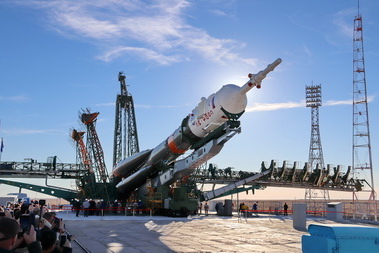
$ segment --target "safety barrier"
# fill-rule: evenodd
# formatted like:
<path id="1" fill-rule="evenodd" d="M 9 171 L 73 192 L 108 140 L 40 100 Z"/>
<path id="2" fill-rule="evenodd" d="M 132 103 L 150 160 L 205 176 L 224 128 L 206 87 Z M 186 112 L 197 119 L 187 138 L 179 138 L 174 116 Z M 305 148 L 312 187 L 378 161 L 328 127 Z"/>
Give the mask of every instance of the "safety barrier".
<path id="1" fill-rule="evenodd" d="M 285 215 L 287 212 L 287 215 L 290 215 L 294 212 L 291 210 L 284 211 L 286 210 L 273 209 L 275 210 L 239 210 L 238 213 L 238 219 L 240 220 L 245 219 L 247 222 L 247 218 L 251 218 L 260 216 L 263 217 L 262 215 L 276 215 L 287 216 Z M 315 216 L 326 217 L 328 213 L 331 214 L 341 214 L 345 217 L 349 217 L 349 214 L 345 212 L 327 211 L 325 210 L 321 211 L 309 210 L 305 213 L 309 216 Z"/>
<path id="2" fill-rule="evenodd" d="M 117 207 L 113 208 L 113 207 L 101 209 L 87 208 L 89 209 L 81 208 L 80 209 L 69 207 L 62 207 L 64 208 L 55 209 L 51 209 L 48 211 L 62 211 L 67 213 L 67 215 L 71 212 L 76 213 L 77 209 L 84 216 L 84 212 L 88 211 L 88 216 L 100 216 L 113 215 L 117 215 L 122 213 L 125 216 L 131 216 L 142 215 L 146 216 L 147 215 L 152 216 L 152 209 L 143 209 L 123 207 Z"/>
<path id="3" fill-rule="evenodd" d="M 139 208 L 119 207 L 111 208 L 99 209 L 87 209 L 90 216 L 106 216 L 119 215 L 121 214 L 125 216 L 153 216 L 153 210 L 149 208 L 145 208 L 143 209 Z M 282 209 L 261 209 L 257 210 L 238 210 L 238 220 L 257 217 L 264 217 L 264 215 L 273 216 L 279 216 L 277 215 L 285 216 L 286 211 Z M 311 210 L 306 210 L 307 216 L 318 217 L 325 217 L 329 214 L 342 214 L 344 217 L 346 219 L 352 215 L 346 212 L 341 212 L 322 210 L 323 211 Z M 67 212 L 67 216 L 71 212 L 75 213 L 77 210 L 76 208 L 66 207 L 61 207 L 63 208 L 51 209 L 49 211 L 62 211 Z M 293 210 L 287 210 L 287 215 L 292 215 Z M 80 208 L 81 215 L 83 215 L 85 210 L 84 208 Z"/>

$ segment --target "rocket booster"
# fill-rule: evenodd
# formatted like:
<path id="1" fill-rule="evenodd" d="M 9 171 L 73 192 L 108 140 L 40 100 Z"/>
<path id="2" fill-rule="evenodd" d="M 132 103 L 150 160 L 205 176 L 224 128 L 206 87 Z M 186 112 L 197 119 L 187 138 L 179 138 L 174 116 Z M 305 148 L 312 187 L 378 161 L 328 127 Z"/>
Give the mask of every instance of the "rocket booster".
<path id="1" fill-rule="evenodd" d="M 246 93 L 254 87 L 260 88 L 262 80 L 283 61 L 279 58 L 270 64 L 263 70 L 254 75 L 249 73 L 249 81 L 245 83 L 242 87 L 232 84 L 224 85 L 220 90 L 206 98 L 202 97 L 200 102 L 182 122 L 180 126 L 165 140 L 153 149 L 145 150 L 131 156 L 120 162 L 114 167 L 113 173 L 116 176 L 124 179 L 115 186 L 120 190 L 130 192 L 137 188 L 146 182 L 147 178 L 152 177 L 160 171 L 156 167 L 159 163 L 168 164 L 175 161 L 181 155 L 191 148 L 192 145 L 198 142 L 227 121 L 232 120 L 237 120 L 245 111 L 247 104 L 247 98 Z"/>

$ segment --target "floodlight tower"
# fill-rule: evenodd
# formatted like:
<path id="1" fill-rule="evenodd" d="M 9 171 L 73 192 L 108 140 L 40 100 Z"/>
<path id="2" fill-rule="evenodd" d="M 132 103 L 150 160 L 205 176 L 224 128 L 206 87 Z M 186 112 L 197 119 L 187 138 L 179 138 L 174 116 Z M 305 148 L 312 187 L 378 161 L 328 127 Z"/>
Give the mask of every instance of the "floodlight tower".
<path id="1" fill-rule="evenodd" d="M 306 107 L 311 107 L 311 135 L 309 153 L 308 163 L 310 172 L 312 172 L 317 169 L 319 169 L 320 176 L 324 168 L 324 161 L 320 135 L 319 124 L 319 108 L 322 104 L 321 95 L 321 84 L 319 85 L 306 86 Z M 313 190 L 311 189 L 307 189 L 305 194 L 305 198 L 312 199 Z M 329 199 L 329 191 L 323 191 L 324 199 Z M 315 185 L 319 186 L 318 184 Z"/>
<path id="2" fill-rule="evenodd" d="M 364 59 L 363 34 L 362 17 L 359 11 L 359 1 L 358 4 L 358 14 L 354 20 L 353 45 L 353 149 L 352 159 L 353 167 L 353 178 L 364 178 L 365 175 L 359 175 L 360 173 L 364 174 L 369 173 L 365 181 L 371 189 L 365 190 L 370 192 L 368 204 L 366 207 L 362 207 L 362 205 L 358 205 L 357 192 L 353 191 L 353 201 L 355 210 L 354 214 L 359 213 L 363 213 L 369 215 L 374 215 L 375 220 L 377 220 L 377 212 L 376 193 L 374 187 L 374 181 L 372 161 L 371 147 L 369 125 L 368 107 L 367 98 L 366 80 L 365 73 L 366 71 Z M 358 183 L 358 190 L 361 188 L 359 181 Z"/>
<path id="3" fill-rule="evenodd" d="M 127 92 L 126 78 L 123 72 L 119 72 L 118 79 L 120 83 L 121 93 L 117 95 L 116 103 L 115 122 L 114 141 L 113 162 L 113 166 L 117 164 L 120 161 L 134 154 L 139 152 L 139 146 L 134 105 L 133 98 L 131 94 Z"/>

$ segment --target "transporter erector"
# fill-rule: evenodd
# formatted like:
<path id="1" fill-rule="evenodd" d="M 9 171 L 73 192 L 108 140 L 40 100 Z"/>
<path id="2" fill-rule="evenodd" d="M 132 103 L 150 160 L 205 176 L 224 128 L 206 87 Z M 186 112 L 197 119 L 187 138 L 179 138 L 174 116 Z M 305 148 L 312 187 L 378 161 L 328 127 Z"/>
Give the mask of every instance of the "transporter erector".
<path id="1" fill-rule="evenodd" d="M 115 187 L 121 192 L 128 194 L 145 184 L 147 180 L 157 178 L 162 164 L 167 166 L 176 162 L 177 158 L 190 149 L 196 151 L 210 141 L 217 138 L 225 134 L 225 123 L 230 128 L 236 128 L 240 126 L 238 120 L 245 110 L 247 105 L 247 98 L 246 93 L 254 87 L 260 88 L 262 80 L 283 61 L 279 58 L 264 69 L 256 74 L 249 74 L 249 80 L 241 87 L 234 84 L 229 84 L 225 85 L 215 93 L 206 98 L 202 97 L 200 102 L 192 112 L 186 117 L 182 121 L 181 125 L 166 139 L 155 148 L 142 151 L 131 156 L 120 162 L 114 167 L 113 172 L 114 176 L 122 179 Z"/>

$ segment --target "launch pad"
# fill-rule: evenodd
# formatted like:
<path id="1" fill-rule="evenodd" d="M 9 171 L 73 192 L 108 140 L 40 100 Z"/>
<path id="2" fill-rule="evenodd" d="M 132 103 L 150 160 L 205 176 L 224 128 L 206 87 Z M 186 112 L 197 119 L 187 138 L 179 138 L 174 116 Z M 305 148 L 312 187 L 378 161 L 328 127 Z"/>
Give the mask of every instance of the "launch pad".
<path id="1" fill-rule="evenodd" d="M 280 168 L 275 160 L 267 167 L 263 161 L 258 172 L 235 171 L 229 167 L 223 170 L 216 169 L 215 165 L 206 166 L 208 160 L 218 154 L 226 143 L 236 134 L 241 132 L 239 117 L 244 113 L 247 103 L 246 93 L 254 87 L 260 88 L 262 80 L 282 62 L 280 58 L 256 74 L 248 74 L 249 80 L 242 87 L 232 84 L 225 85 L 218 91 L 207 98 L 202 98 L 197 107 L 182 121 L 180 125 L 169 137 L 152 149 L 139 151 L 133 99 L 126 89 L 125 77 L 121 71 L 118 77 L 122 93 L 117 95 L 114 150 L 113 175 L 109 176 L 104 161 L 104 156 L 100 140 L 96 131 L 96 122 L 99 112 L 91 113 L 89 109 L 83 110 L 80 119 L 87 129 L 87 142 L 84 141 L 85 132 L 73 130 L 71 136 L 76 144 L 77 154 L 77 163 L 69 165 L 56 163 L 56 159 L 49 163 L 37 163 L 32 161 L 28 163 L 4 162 L 0 163 L 0 177 L 37 177 L 46 178 L 46 187 L 34 186 L 30 184 L 3 181 L 1 182 L 63 198 L 71 202 L 75 199 L 103 199 L 110 203 L 121 199 L 136 202 L 141 199 L 145 207 L 152 209 L 164 209 L 171 213 L 185 215 L 197 213 L 198 203 L 239 192 L 266 188 L 268 186 L 277 186 L 295 188 L 348 191 L 361 190 L 365 182 L 350 178 L 350 167 L 346 172 L 342 172 L 341 166 L 311 169 L 307 164 L 299 169 L 296 163 L 290 167 L 285 160 Z M 75 179 L 78 189 L 75 193 L 47 185 L 47 178 Z M 207 192 L 201 190 L 205 184 L 213 185 L 212 190 Z M 192 153 L 183 158 L 183 156 L 189 149 Z M 226 184 L 226 186 L 216 189 L 219 184 Z"/>

